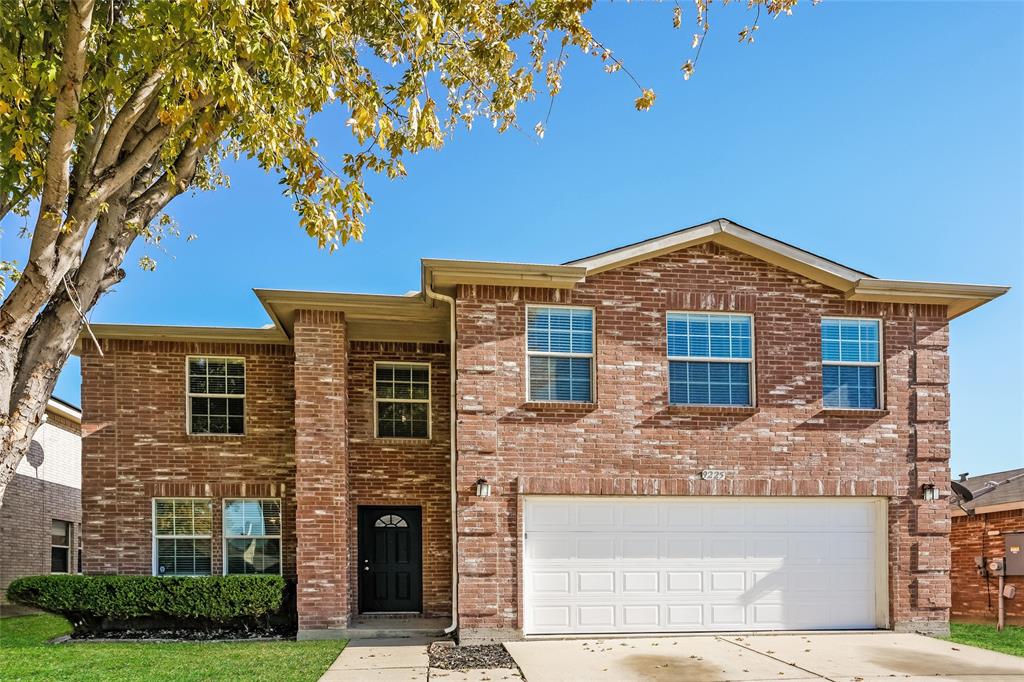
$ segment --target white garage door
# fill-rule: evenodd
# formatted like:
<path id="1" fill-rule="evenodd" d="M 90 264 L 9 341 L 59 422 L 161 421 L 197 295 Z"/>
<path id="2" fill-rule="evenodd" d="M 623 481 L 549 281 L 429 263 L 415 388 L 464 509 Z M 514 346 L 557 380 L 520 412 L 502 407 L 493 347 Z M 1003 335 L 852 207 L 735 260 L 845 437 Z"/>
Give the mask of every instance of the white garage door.
<path id="1" fill-rule="evenodd" d="M 884 507 L 881 498 L 695 498 L 527 497 L 525 511 L 524 601 L 526 634 L 688 631 L 854 629 L 884 626 L 884 604 L 875 600 L 884 591 L 884 561 L 875 561 L 884 550 Z"/>

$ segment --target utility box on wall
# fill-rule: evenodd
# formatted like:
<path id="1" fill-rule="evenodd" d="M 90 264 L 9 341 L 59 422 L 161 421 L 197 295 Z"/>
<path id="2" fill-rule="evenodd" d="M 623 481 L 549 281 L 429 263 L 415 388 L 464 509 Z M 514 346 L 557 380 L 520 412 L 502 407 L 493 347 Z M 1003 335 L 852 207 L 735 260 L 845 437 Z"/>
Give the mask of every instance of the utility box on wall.
<path id="1" fill-rule="evenodd" d="M 1006 533 L 1005 536 L 1005 575 L 1012 576 L 1024 576 L 1024 533 Z"/>

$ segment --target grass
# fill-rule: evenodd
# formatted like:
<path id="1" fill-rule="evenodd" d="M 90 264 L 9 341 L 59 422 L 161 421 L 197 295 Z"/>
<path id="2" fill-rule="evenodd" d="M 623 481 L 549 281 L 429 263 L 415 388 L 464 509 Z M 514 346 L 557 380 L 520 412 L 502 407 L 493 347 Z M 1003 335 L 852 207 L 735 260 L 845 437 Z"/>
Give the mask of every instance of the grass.
<path id="1" fill-rule="evenodd" d="M 47 640 L 70 632 L 70 625 L 62 618 L 50 614 L 0 618 L 0 675 L 6 681 L 23 680 L 130 681 L 141 680 L 185 682 L 218 680 L 317 681 L 345 646 L 343 641 L 320 641 L 152 643 L 125 642 L 109 643 L 82 642 L 47 645 Z"/>
<path id="2" fill-rule="evenodd" d="M 995 625 L 985 624 L 957 623 L 950 623 L 951 635 L 948 639 L 953 642 L 1001 652 L 1024 657 L 1024 627 L 1014 626 L 1006 626 L 1002 632 L 997 631 Z"/>

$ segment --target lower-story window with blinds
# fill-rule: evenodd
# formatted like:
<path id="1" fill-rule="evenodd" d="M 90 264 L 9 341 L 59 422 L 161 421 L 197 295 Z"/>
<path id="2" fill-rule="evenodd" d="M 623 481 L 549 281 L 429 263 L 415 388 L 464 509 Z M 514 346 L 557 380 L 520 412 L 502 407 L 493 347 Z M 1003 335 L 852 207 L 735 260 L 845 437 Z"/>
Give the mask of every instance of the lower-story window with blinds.
<path id="1" fill-rule="evenodd" d="M 159 498 L 154 500 L 154 574 L 160 576 L 184 576 L 207 575 L 211 573 L 212 523 L 212 504 L 209 498 Z"/>
<path id="2" fill-rule="evenodd" d="M 227 499 L 224 503 L 224 574 L 281 574 L 281 550 L 282 514 L 280 499 Z"/>

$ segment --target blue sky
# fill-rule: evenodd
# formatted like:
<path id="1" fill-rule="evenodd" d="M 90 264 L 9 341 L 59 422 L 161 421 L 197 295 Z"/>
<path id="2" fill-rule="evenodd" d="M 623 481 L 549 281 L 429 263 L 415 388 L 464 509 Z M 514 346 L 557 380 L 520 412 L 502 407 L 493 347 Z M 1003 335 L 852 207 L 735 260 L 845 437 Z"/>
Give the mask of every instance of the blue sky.
<path id="1" fill-rule="evenodd" d="M 406 180 L 371 182 L 375 205 L 364 241 L 328 256 L 303 233 L 274 179 L 245 162 L 230 165 L 231 189 L 175 200 L 171 212 L 198 241 L 170 243 L 172 257 L 138 247 L 130 261 L 147 252 L 160 262 L 154 274 L 129 267 L 129 276 L 94 312 L 93 321 L 258 326 L 269 321 L 249 289 L 256 287 L 400 293 L 419 288 L 418 258 L 443 257 L 556 263 L 722 216 L 880 277 L 1012 285 L 1014 292 L 952 323 L 952 387 L 953 470 L 978 473 L 1024 465 L 1024 274 L 1024 3 L 829 2 L 817 6 L 801 3 L 793 17 L 763 19 L 754 45 L 737 45 L 736 32 L 752 19 L 736 6 L 713 8 L 713 28 L 692 81 L 684 82 L 678 68 L 690 55 L 692 7 L 684 1 L 684 29 L 671 29 L 672 3 L 599 3 L 588 21 L 596 33 L 659 98 L 652 112 L 634 111 L 635 87 L 624 74 L 608 75 L 594 59 L 573 52 L 543 141 L 513 132 L 498 136 L 486 124 L 460 133 L 446 149 L 413 158 Z M 316 131 L 328 156 L 350 147 L 342 115 L 319 118 Z M 7 220 L 1 246 L 5 257 L 22 257 L 27 245 L 15 237 L 20 221 Z M 78 401 L 78 363 L 72 359 L 61 378 L 57 395 Z M 523 109 L 522 124 L 528 131 L 547 112 L 546 99 Z"/>

